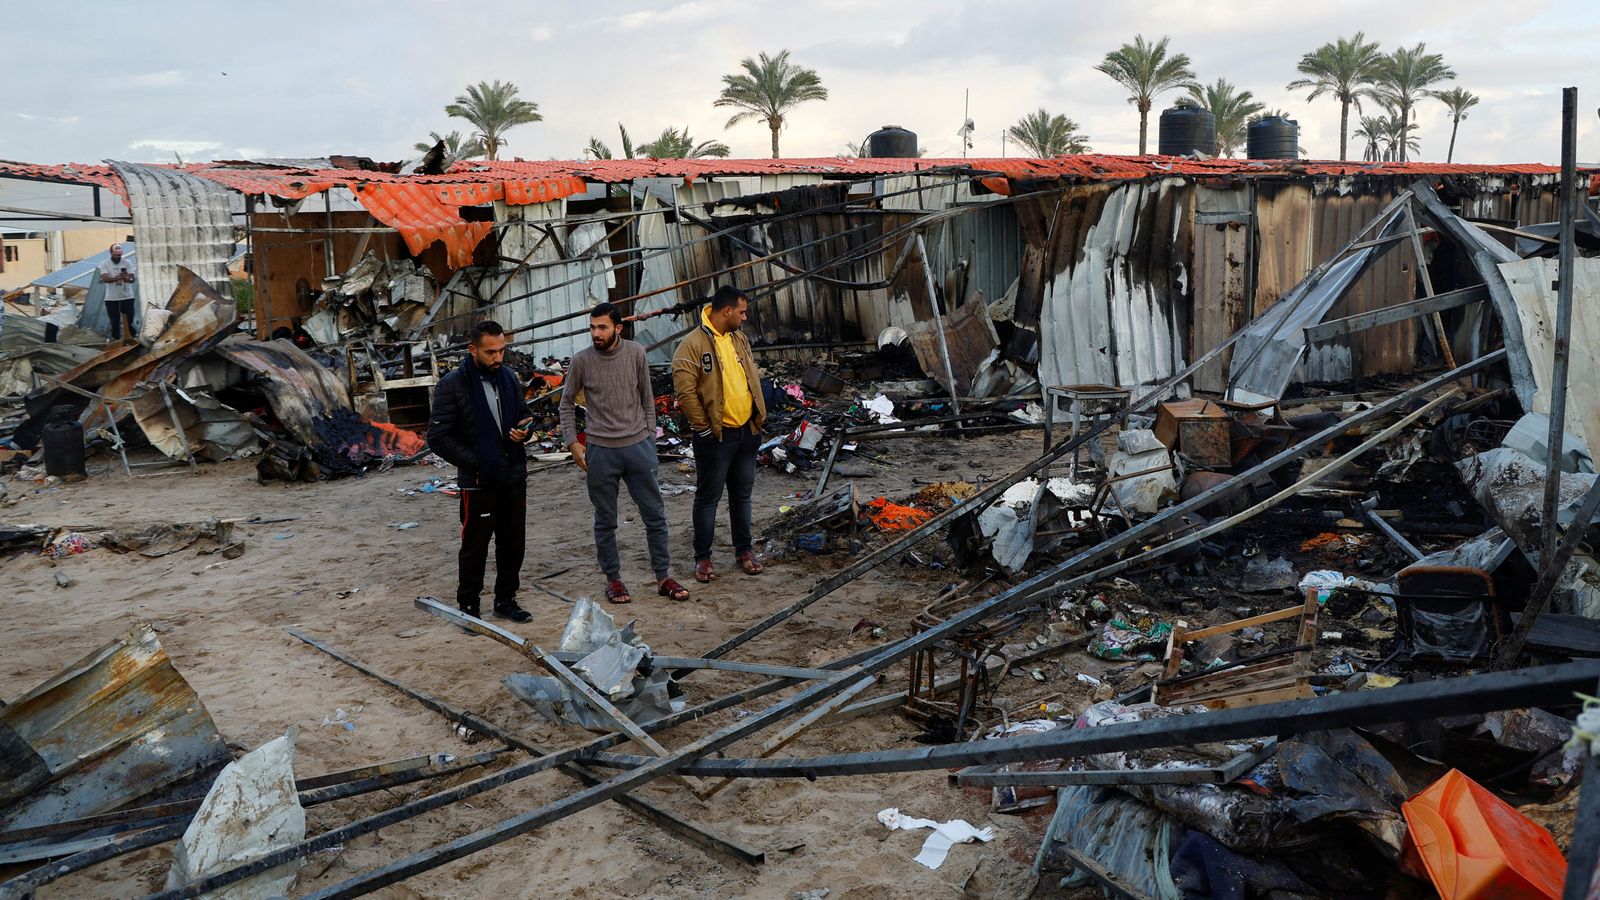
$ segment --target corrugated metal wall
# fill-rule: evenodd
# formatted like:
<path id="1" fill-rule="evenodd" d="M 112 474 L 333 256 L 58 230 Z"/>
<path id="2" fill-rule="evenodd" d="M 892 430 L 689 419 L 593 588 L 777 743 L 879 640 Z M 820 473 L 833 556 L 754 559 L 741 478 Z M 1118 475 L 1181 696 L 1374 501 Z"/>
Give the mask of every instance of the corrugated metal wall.
<path id="1" fill-rule="evenodd" d="M 1054 238 L 1036 296 L 1025 303 L 1019 294 L 1018 317 L 1040 323 L 1040 380 L 1050 384 L 1146 384 L 1161 380 L 1183 365 L 1187 326 L 1183 312 L 1188 306 L 1188 249 L 1191 244 L 1192 185 L 1179 178 L 1155 181 L 1070 188 L 1060 204 L 1041 198 L 1030 213 L 1019 210 L 1019 215 L 1054 223 Z"/>
<path id="2" fill-rule="evenodd" d="M 485 291 L 498 292 L 501 300 L 541 291 L 510 303 L 498 313 L 500 323 L 509 329 L 524 329 L 537 322 L 569 314 L 572 318 L 515 335 L 515 342 L 539 341 L 527 350 L 537 357 L 566 358 L 589 345 L 586 317 L 579 315 L 608 297 L 616 276 L 607 270 L 607 223 L 565 220 L 565 199 L 543 203 L 514 206 L 496 202 L 496 220 L 505 223 L 500 236 L 500 255 L 517 261 L 532 254 L 529 266 L 484 287 Z M 556 240 L 547 239 L 542 224 L 554 230 Z"/>
<path id="3" fill-rule="evenodd" d="M 1364 184 L 1357 191 L 1329 180 L 1314 182 L 1302 179 L 1282 181 L 1264 179 L 1257 182 L 1256 199 L 1259 257 L 1253 315 L 1261 314 L 1324 260 L 1339 250 L 1405 186 L 1401 184 Z M 1338 381 L 1380 374 L 1406 372 L 1415 368 L 1415 320 L 1373 329 L 1309 347 L 1295 380 Z M 1416 272 L 1407 246 L 1391 245 L 1390 252 L 1378 258 L 1329 312 L 1327 318 L 1337 318 L 1407 302 L 1416 298 Z"/>
<path id="4" fill-rule="evenodd" d="M 185 266 L 227 296 L 232 295 L 227 267 L 235 245 L 230 192 L 219 184 L 168 168 L 113 161 L 111 164 L 127 188 L 135 241 L 140 249 L 137 261 L 137 297 L 144 308 L 166 309 L 178 282 L 178 266 Z M 141 316 L 146 337 L 153 337 L 162 327 L 156 316 Z"/>

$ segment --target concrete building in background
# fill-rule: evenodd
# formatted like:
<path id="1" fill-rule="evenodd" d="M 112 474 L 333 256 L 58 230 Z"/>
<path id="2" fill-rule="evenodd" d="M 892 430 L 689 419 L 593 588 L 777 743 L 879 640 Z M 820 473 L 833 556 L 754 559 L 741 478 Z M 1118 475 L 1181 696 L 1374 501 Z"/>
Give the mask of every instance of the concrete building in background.
<path id="1" fill-rule="evenodd" d="M 0 293 L 25 287 L 38 279 L 67 265 L 106 250 L 111 243 L 127 239 L 129 228 L 121 226 L 79 229 L 66 231 L 31 231 L 0 226 Z"/>

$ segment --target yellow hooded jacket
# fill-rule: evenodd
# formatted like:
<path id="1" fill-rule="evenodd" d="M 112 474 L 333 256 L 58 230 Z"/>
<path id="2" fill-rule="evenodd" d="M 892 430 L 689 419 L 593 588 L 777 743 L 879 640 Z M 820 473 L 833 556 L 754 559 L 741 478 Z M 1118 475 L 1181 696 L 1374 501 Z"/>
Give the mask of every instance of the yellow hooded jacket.
<path id="1" fill-rule="evenodd" d="M 720 440 L 724 428 L 749 424 L 757 433 L 764 423 L 766 412 L 759 385 L 759 375 L 748 340 L 742 332 L 720 333 L 710 325 L 708 304 L 701 310 L 701 325 L 684 338 L 674 355 L 673 372 L 675 394 L 691 428 L 698 433 L 709 431 Z"/>

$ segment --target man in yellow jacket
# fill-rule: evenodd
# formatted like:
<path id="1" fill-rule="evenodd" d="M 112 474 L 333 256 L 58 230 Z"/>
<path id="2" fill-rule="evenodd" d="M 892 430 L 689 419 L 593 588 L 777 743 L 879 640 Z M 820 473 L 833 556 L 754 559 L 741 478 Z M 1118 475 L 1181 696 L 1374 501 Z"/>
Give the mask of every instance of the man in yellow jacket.
<path id="1" fill-rule="evenodd" d="M 717 508 L 725 488 L 728 492 L 731 536 L 738 564 L 746 574 L 757 575 L 764 568 L 753 552 L 751 500 L 761 431 L 767 413 L 749 341 L 740 329 L 747 315 L 748 297 L 736 288 L 726 284 L 715 292 L 709 304 L 701 308 L 701 324 L 679 344 L 673 359 L 673 378 L 676 397 L 694 434 L 692 444 L 698 474 L 693 516 L 695 580 L 706 583 L 716 578 L 711 556 Z"/>

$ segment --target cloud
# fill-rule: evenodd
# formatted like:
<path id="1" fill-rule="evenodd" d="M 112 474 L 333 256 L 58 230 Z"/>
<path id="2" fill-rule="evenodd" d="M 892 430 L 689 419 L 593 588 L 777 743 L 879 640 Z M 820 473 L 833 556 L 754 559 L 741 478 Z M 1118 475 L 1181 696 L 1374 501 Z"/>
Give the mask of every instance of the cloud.
<path id="1" fill-rule="evenodd" d="M 539 42 L 549 41 L 554 35 L 553 29 L 547 25 L 533 26 L 528 32 L 534 41 Z"/>
<path id="2" fill-rule="evenodd" d="M 51 116 L 17 112 L 16 116 L 26 121 L 33 121 L 58 124 L 75 124 L 80 121 L 79 115 L 61 116 Z"/>
<path id="3" fill-rule="evenodd" d="M 128 143 L 129 149 L 139 150 L 146 149 L 176 154 L 186 158 L 208 153 L 221 147 L 220 142 L 195 140 L 151 139 L 143 139 Z"/>

